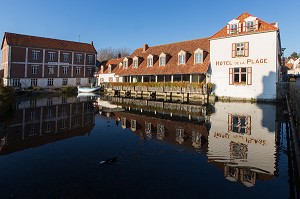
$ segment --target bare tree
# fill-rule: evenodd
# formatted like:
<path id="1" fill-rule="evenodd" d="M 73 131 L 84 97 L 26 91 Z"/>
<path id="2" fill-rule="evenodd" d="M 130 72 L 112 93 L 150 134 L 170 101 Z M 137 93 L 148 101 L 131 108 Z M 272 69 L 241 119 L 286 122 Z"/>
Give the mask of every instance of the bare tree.
<path id="1" fill-rule="evenodd" d="M 127 48 L 120 48 L 114 49 L 110 47 L 106 48 L 99 49 L 97 52 L 98 52 L 97 58 L 99 62 L 100 60 L 100 62 L 105 60 L 114 59 L 112 58 L 117 58 L 119 53 L 120 53 L 122 57 L 127 56 L 129 56 L 131 53 L 131 49 Z"/>

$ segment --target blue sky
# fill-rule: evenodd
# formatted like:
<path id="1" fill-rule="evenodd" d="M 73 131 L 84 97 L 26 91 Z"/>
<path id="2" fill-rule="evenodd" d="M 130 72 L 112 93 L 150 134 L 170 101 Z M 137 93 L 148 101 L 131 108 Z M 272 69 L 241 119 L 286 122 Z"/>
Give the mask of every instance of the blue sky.
<path id="1" fill-rule="evenodd" d="M 253 15 L 258 17 L 267 22 L 279 22 L 282 46 L 286 48 L 285 55 L 289 55 L 295 51 L 300 54 L 300 29 L 298 11 L 300 7 L 300 0 L 294 0 L 277 1 L 271 0 L 213 0 L 209 1 L 193 0 L 178 1 L 164 0 L 153 0 L 149 1 L 137 0 L 84 0 L 80 1 L 74 0 L 53 0 L 49 1 L 37 0 L 0 0 L 0 34 L 2 38 L 5 31 L 9 32 L 76 41 L 86 42 L 89 43 L 93 41 L 96 49 L 108 47 L 117 48 L 121 48 L 125 47 L 133 50 L 141 47 L 146 43 L 151 46 L 206 37 L 210 36 L 225 26 L 227 22 L 237 17 L 244 12 L 248 12 Z"/>

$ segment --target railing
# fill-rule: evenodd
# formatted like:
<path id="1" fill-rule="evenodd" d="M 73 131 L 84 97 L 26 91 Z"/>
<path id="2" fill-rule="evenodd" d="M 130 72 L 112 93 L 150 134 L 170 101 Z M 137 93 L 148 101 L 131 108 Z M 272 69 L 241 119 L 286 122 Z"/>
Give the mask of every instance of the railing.
<path id="1" fill-rule="evenodd" d="M 110 88 L 114 90 L 123 91 L 137 91 L 142 92 L 140 91 L 151 92 L 166 92 L 164 93 L 173 92 L 180 93 L 203 94 L 207 94 L 208 87 L 207 84 L 201 83 L 197 83 L 177 82 L 165 82 L 167 83 L 159 82 L 146 82 L 148 83 L 142 82 L 135 83 L 121 82 L 116 82 L 112 83 L 109 83 L 107 87 L 108 88 Z"/>

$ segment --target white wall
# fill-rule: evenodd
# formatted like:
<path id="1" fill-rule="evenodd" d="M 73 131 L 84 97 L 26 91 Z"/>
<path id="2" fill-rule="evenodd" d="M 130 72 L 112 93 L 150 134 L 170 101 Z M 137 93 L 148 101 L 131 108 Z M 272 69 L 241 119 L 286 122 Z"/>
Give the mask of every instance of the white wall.
<path id="1" fill-rule="evenodd" d="M 105 80 L 102 82 L 109 82 L 109 78 L 112 77 L 113 78 L 113 82 L 117 82 L 116 81 L 115 73 L 107 73 L 109 74 L 105 73 L 107 74 L 99 74 L 98 81 L 98 85 L 100 85 L 101 81 L 100 82 L 100 78 L 103 78 Z"/>
<path id="2" fill-rule="evenodd" d="M 212 74 L 211 75 L 211 81 L 216 85 L 215 94 L 218 96 L 223 96 L 239 98 L 272 99 L 276 99 L 276 85 L 277 73 L 276 68 L 278 63 L 277 58 L 278 47 L 277 46 L 277 32 L 268 32 L 266 33 L 252 34 L 233 37 L 211 40 L 210 43 L 210 56 Z M 234 67 L 252 67 L 252 85 L 229 85 L 229 69 Z M 232 58 L 232 43 L 240 43 L 243 42 L 249 42 L 249 57 L 242 57 Z M 267 63 L 258 64 L 254 63 L 247 63 L 247 58 L 255 61 L 258 59 L 266 59 Z M 217 65 L 217 61 L 229 61 L 226 65 Z M 231 62 L 232 65 L 227 65 Z"/>
<path id="3" fill-rule="evenodd" d="M 225 103 L 217 102 L 215 105 L 216 112 L 211 115 L 211 127 L 208 140 L 209 147 L 208 154 L 208 159 L 223 162 L 237 163 L 235 166 L 241 166 L 257 168 L 270 172 L 272 174 L 274 173 L 276 160 L 275 155 L 276 151 L 275 138 L 275 126 L 276 108 L 274 105 L 264 104 L 238 103 Z M 251 118 L 251 135 L 244 135 L 234 132 L 228 131 L 228 114 L 250 116 Z M 241 143 L 246 144 L 248 151 L 246 160 L 240 159 L 231 160 L 230 155 L 230 142 Z M 246 141 L 253 140 L 249 143 Z"/>

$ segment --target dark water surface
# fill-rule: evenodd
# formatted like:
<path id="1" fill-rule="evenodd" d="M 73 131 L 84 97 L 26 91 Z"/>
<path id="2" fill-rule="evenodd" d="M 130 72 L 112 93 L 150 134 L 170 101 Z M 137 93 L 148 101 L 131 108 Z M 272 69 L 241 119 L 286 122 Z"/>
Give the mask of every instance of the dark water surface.
<path id="1" fill-rule="evenodd" d="M 286 198 L 290 198 L 288 167 L 288 158 L 286 153 L 285 126 L 276 116 L 276 105 L 241 103 L 217 103 L 211 106 L 188 105 L 177 102 L 170 103 L 116 98 L 110 99 L 119 105 L 117 107 L 99 99 L 100 112 L 92 106 L 93 101 L 89 97 L 77 98 L 54 97 L 19 102 L 13 118 L 1 124 L 0 167 L 0 198 Z M 99 163 L 112 158 L 117 158 L 110 161 Z"/>

